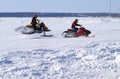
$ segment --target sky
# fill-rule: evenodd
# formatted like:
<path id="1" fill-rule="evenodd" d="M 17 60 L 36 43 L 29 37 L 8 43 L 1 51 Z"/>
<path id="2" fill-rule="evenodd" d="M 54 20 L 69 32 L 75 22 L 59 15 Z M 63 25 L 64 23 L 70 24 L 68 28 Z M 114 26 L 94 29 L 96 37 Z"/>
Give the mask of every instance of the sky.
<path id="1" fill-rule="evenodd" d="M 99 12 L 110 12 L 110 8 L 111 10 L 111 12 L 114 13 L 120 13 L 120 0 L 5 0 L 0 0 L 1 5 L 0 6 L 0 12 L 66 12 L 77 13 L 75 12 L 80 13 L 84 13 L 88 12 L 86 13 Z M 111 1 L 111 9 L 110 6 L 110 1 Z"/>

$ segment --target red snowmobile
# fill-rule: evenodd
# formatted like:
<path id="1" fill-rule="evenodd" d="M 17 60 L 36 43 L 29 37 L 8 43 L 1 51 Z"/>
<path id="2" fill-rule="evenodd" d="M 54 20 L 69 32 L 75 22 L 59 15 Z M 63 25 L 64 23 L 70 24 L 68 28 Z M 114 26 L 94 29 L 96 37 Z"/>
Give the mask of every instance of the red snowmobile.
<path id="1" fill-rule="evenodd" d="M 75 37 L 84 36 L 88 37 L 88 35 L 92 32 L 83 27 L 79 27 L 81 28 L 78 28 L 77 32 L 75 33 L 73 29 L 67 29 L 67 31 L 65 31 L 61 34 L 65 37 Z"/>

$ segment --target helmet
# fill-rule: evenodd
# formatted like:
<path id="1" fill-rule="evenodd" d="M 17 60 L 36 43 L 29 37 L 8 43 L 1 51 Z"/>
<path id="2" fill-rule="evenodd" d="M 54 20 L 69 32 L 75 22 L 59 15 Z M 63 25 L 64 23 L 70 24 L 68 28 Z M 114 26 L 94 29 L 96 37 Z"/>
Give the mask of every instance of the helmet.
<path id="1" fill-rule="evenodd" d="M 78 21 L 78 19 L 75 19 L 75 21 Z"/>

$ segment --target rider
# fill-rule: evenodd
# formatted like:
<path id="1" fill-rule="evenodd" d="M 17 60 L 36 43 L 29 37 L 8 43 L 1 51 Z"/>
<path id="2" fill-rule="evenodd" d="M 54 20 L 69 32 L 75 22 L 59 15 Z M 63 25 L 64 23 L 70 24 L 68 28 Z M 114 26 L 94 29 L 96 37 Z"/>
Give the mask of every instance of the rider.
<path id="1" fill-rule="evenodd" d="M 83 27 L 81 26 L 83 25 L 78 24 L 78 19 L 75 19 L 73 23 L 72 24 L 72 28 L 74 31 L 76 33 L 78 29 L 76 26 L 80 26 L 82 28 L 80 28 L 84 33 L 85 36 L 87 36 L 92 32 L 88 30 Z"/>
<path id="2" fill-rule="evenodd" d="M 34 29 L 36 29 L 36 26 L 38 22 L 36 21 L 38 21 L 37 16 L 38 15 L 34 15 L 32 19 L 31 23 Z"/>
<path id="3" fill-rule="evenodd" d="M 71 27 L 74 31 L 76 33 L 78 29 L 76 26 L 83 26 L 79 24 L 78 23 L 78 19 L 75 19 L 72 24 Z"/>
<path id="4" fill-rule="evenodd" d="M 31 22 L 33 29 L 41 31 L 42 30 L 47 31 L 51 31 L 49 30 L 48 29 L 48 28 L 42 21 L 41 23 L 39 19 L 37 19 L 37 15 L 34 15 Z"/>

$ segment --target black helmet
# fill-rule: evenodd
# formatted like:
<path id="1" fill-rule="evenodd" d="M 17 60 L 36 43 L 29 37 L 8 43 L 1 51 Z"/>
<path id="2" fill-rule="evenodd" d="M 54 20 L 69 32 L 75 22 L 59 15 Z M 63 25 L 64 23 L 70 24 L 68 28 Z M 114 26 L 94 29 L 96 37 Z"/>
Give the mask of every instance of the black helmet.
<path id="1" fill-rule="evenodd" d="M 75 21 L 78 21 L 78 19 L 75 19 Z"/>

